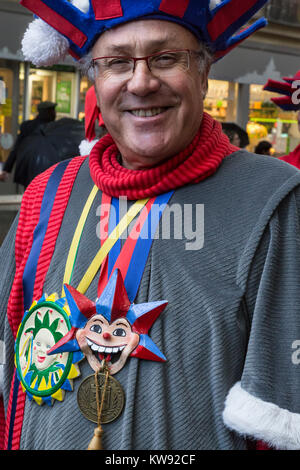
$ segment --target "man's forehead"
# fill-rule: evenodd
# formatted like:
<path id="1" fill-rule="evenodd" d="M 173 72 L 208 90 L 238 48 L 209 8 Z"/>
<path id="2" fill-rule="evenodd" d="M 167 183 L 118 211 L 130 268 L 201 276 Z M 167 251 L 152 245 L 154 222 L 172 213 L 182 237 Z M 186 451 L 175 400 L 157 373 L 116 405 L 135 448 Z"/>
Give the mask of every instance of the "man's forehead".
<path id="1" fill-rule="evenodd" d="M 101 50 L 105 48 L 106 51 L 119 52 L 133 50 L 141 48 L 145 50 L 159 50 L 166 47 L 177 48 L 193 47 L 197 46 L 198 40 L 192 33 L 182 26 L 169 21 L 153 20 L 137 20 L 115 28 L 103 33 L 97 41 L 93 50 Z"/>

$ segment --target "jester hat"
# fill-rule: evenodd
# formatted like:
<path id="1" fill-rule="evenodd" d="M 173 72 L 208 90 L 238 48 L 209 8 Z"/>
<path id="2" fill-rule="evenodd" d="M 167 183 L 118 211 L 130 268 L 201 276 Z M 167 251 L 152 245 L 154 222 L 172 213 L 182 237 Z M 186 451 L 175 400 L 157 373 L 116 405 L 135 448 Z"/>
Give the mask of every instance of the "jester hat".
<path id="1" fill-rule="evenodd" d="M 91 318 L 96 314 L 101 315 L 110 323 L 119 318 L 126 318 L 131 326 L 133 332 L 139 334 L 139 342 L 136 348 L 132 352 L 129 356 L 156 361 L 166 361 L 165 357 L 148 335 L 149 330 L 157 318 L 167 305 L 167 301 L 160 301 L 137 304 L 131 303 L 128 298 L 121 273 L 117 268 L 113 273 L 108 282 L 100 297 L 94 303 L 71 286 L 65 284 L 64 286 L 66 297 L 71 314 L 70 321 L 72 326 L 71 330 L 48 351 L 48 355 L 64 352 L 71 352 L 80 351 L 80 347 L 76 339 L 76 333 L 78 329 L 82 329 Z"/>
<path id="2" fill-rule="evenodd" d="M 60 61 L 68 53 L 78 60 L 87 54 L 101 33 L 114 27 L 138 19 L 157 19 L 175 22 L 187 28 L 211 49 L 214 55 L 214 59 L 218 60 L 256 31 L 266 25 L 266 18 L 261 18 L 240 32 L 240 30 L 269 0 L 71 0 L 21 0 L 21 4 L 32 12 L 39 18 L 30 23 L 22 42 L 23 53 L 26 60 L 33 62 L 36 66 L 51 65 Z"/>
<path id="3" fill-rule="evenodd" d="M 284 111 L 300 111 L 300 102 L 293 100 L 293 94 L 299 86 L 300 82 L 300 69 L 293 77 L 283 77 L 284 82 L 277 81 L 270 79 L 268 80 L 263 89 L 271 92 L 280 94 L 285 96 L 280 97 L 276 97 L 270 98 L 274 103 Z M 294 86 L 295 81 L 297 86 Z"/>

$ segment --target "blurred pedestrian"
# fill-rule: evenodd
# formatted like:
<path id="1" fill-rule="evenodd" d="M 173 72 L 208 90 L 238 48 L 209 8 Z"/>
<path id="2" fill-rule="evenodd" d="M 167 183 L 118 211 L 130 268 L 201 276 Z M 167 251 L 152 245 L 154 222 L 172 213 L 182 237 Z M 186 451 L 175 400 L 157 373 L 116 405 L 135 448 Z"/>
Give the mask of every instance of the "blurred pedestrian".
<path id="1" fill-rule="evenodd" d="M 56 113 L 55 108 L 57 104 L 49 101 L 42 101 L 37 105 L 38 114 L 34 119 L 25 121 L 20 126 L 20 130 L 13 148 L 4 164 L 2 171 L 0 174 L 0 181 L 6 181 L 14 166 L 15 166 L 14 181 L 15 183 L 20 184 L 26 187 L 28 183 L 28 179 L 24 170 L 24 163 L 20 157 L 20 153 L 24 139 L 33 134 L 40 126 L 53 121 L 56 119 Z"/>
<path id="2" fill-rule="evenodd" d="M 249 144 L 249 137 L 247 133 L 242 127 L 237 124 L 233 122 L 223 122 L 222 125 L 223 132 L 227 135 L 232 145 L 233 145 L 240 148 L 244 148 L 248 146 Z"/>
<path id="3" fill-rule="evenodd" d="M 255 148 L 254 153 L 264 155 L 268 155 L 270 156 L 274 154 L 274 150 L 271 143 L 265 140 L 261 141 L 260 141 Z"/>

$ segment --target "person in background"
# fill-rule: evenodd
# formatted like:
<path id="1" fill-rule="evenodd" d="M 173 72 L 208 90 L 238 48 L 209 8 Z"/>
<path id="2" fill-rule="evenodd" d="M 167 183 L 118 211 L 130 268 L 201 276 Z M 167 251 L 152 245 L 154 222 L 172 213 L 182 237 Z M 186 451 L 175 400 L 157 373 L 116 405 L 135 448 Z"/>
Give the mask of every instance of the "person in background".
<path id="1" fill-rule="evenodd" d="M 55 108 L 58 104 L 47 101 L 42 101 L 37 105 L 38 114 L 34 119 L 25 121 L 20 126 L 20 130 L 13 148 L 4 164 L 2 171 L 0 174 L 0 181 L 6 181 L 15 166 L 15 172 L 13 181 L 26 187 L 28 183 L 27 175 L 24 171 L 24 166 L 21 158 L 20 157 L 20 152 L 24 139 L 32 135 L 40 126 L 56 120 L 56 113 Z"/>
<path id="2" fill-rule="evenodd" d="M 237 147 L 240 147 L 241 143 L 241 140 L 239 135 L 236 131 L 232 130 L 224 129 L 223 127 L 223 132 L 227 135 L 229 139 L 231 144 Z"/>
<path id="3" fill-rule="evenodd" d="M 300 169 L 300 143 L 296 148 L 287 155 L 280 157 L 281 160 L 286 161 L 286 162 L 295 166 L 299 169 Z M 297 114 L 298 127 L 299 133 L 300 131 L 300 112 L 299 110 Z"/>
<path id="4" fill-rule="evenodd" d="M 299 83 L 300 77 L 300 70 L 292 77 L 283 77 L 284 82 L 276 81 L 270 78 L 264 86 L 264 90 L 284 95 L 279 97 L 272 97 L 271 100 L 279 107 L 284 111 L 293 111 L 297 112 L 297 118 L 299 133 L 300 131 L 300 101 L 298 97 L 299 91 L 292 85 L 295 83 Z M 278 158 L 300 169 L 300 143 L 295 149 L 288 154 L 280 157 Z"/>
<path id="5" fill-rule="evenodd" d="M 244 148 L 248 146 L 249 144 L 249 137 L 246 130 L 245 130 L 240 126 L 237 124 L 233 122 L 222 122 L 222 128 L 224 133 L 228 136 L 231 143 L 235 146 L 240 148 Z"/>
<path id="6" fill-rule="evenodd" d="M 261 441 L 280 449 L 300 449 L 300 374 L 297 366 L 300 331 L 300 233 L 300 173 L 285 163 L 236 149 L 222 131 L 222 125 L 203 110 L 211 65 L 267 22 L 262 17 L 243 29 L 266 1 L 240 0 L 219 1 L 129 0 L 71 2 L 59 0 L 33 2 L 22 0 L 38 18 L 30 24 L 23 40 L 23 56 L 37 66 L 57 63 L 69 52 L 86 67 L 95 85 L 95 92 L 107 133 L 97 141 L 88 155 L 57 164 L 35 178 L 24 193 L 21 210 L 0 251 L 0 339 L 7 349 L 4 367 L 5 449 L 70 450 L 93 448 L 111 450 L 246 450 Z M 99 110 L 89 112 L 97 118 Z"/>
<path id="7" fill-rule="evenodd" d="M 270 156 L 274 154 L 274 150 L 270 142 L 264 140 L 264 141 L 259 142 L 255 148 L 254 153 L 264 155 L 268 155 Z"/>

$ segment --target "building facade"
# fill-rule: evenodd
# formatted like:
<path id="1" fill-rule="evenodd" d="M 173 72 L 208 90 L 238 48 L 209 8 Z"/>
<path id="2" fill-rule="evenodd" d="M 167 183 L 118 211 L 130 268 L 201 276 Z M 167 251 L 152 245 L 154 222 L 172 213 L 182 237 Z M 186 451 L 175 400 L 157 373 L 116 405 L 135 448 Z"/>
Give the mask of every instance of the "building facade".
<path id="1" fill-rule="evenodd" d="M 278 154 L 282 154 L 294 148 L 300 139 L 297 127 L 295 113 L 283 113 L 270 102 L 271 94 L 262 90 L 268 78 L 281 80 L 285 76 L 293 76 L 300 67 L 299 61 L 300 47 L 300 0 L 269 0 L 268 4 L 259 15 L 264 14 L 269 19 L 269 25 L 234 50 L 226 57 L 212 67 L 209 79 L 209 88 L 205 103 L 205 110 L 221 122 L 238 122 L 250 135 L 250 151 L 262 137 L 271 140 Z M 49 68 L 37 68 L 24 61 L 20 48 L 21 39 L 29 22 L 33 20 L 32 14 L 20 5 L 17 0 L 0 0 L 0 165 L 5 161 L 14 142 L 21 122 L 35 117 L 37 105 L 40 101 L 48 100 L 57 102 L 57 118 L 65 116 L 84 119 L 84 102 L 85 94 L 90 85 L 86 77 L 81 77 L 70 57 L 65 63 Z M 9 182 L 0 184 L 0 194 L 13 194 L 22 190 Z"/>

